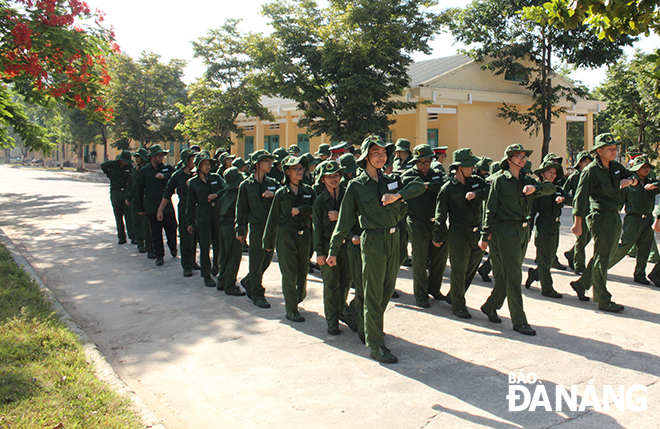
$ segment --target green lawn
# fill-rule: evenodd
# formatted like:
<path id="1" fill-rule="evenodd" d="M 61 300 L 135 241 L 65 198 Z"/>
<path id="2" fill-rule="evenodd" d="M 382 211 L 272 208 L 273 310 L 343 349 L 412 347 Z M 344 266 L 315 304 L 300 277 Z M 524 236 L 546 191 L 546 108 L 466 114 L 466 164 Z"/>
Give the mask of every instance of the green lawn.
<path id="1" fill-rule="evenodd" d="M 12 259 L 5 246 L 0 243 L 0 428 L 142 428 L 140 420 L 130 408 L 128 399 L 121 397 L 106 384 L 96 378 L 91 365 L 86 359 L 80 343 L 75 335 L 64 325 L 53 311 L 49 302 L 36 284 Z"/>

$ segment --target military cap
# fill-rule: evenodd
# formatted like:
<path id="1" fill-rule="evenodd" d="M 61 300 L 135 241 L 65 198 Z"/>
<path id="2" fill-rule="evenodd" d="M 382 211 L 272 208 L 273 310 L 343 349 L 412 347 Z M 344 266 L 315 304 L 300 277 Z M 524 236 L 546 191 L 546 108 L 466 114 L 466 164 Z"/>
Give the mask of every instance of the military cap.
<path id="1" fill-rule="evenodd" d="M 315 152 L 315 155 L 322 155 L 331 156 L 330 147 L 330 145 L 326 144 L 321 144 L 319 147 L 317 152 Z"/>
<path id="2" fill-rule="evenodd" d="M 348 143 L 344 141 L 342 141 L 336 145 L 329 148 L 331 153 L 336 153 L 341 152 L 341 153 L 345 152 L 348 148 Z"/>
<path id="3" fill-rule="evenodd" d="M 352 174 L 356 172 L 358 167 L 357 166 L 355 156 L 352 154 L 348 153 L 343 155 L 339 159 L 339 164 L 343 167 L 345 174 Z"/>
<path id="4" fill-rule="evenodd" d="M 480 160 L 480 158 L 473 155 L 471 148 L 462 148 L 453 152 L 452 157 L 453 161 L 449 168 L 463 167 L 474 167 Z"/>
<path id="5" fill-rule="evenodd" d="M 180 152 L 180 160 L 185 163 L 186 161 L 187 163 L 188 158 L 192 156 L 196 156 L 198 154 L 196 153 L 188 148 L 189 149 L 185 149 Z"/>
<path id="6" fill-rule="evenodd" d="M 575 165 L 579 164 L 584 158 L 588 158 L 592 162 L 594 158 L 590 155 L 588 151 L 582 151 L 580 152 L 579 152 L 576 158 Z"/>
<path id="7" fill-rule="evenodd" d="M 284 159 L 290 155 L 286 148 L 280 147 L 273 151 L 273 155 L 276 157 L 275 162 L 276 163 L 282 162 Z"/>
<path id="8" fill-rule="evenodd" d="M 194 161 L 196 169 L 199 169 L 199 167 L 203 161 L 208 160 L 210 164 L 212 162 L 212 158 L 211 158 L 207 155 L 209 154 L 203 153 L 207 151 L 203 151 L 203 152 L 198 153 L 195 157 Z"/>
<path id="9" fill-rule="evenodd" d="M 427 144 L 422 144 L 415 146 L 412 152 L 413 157 L 412 160 L 417 161 L 425 159 L 432 158 L 434 155 L 432 148 Z M 398 151 L 400 146 L 397 146 L 395 151 Z M 398 140 L 397 144 L 403 139 Z"/>
<path id="10" fill-rule="evenodd" d="M 309 162 L 307 158 L 303 156 L 296 157 L 292 155 L 287 155 L 282 161 L 282 167 L 285 168 L 291 167 L 300 164 L 305 168 L 309 167 Z"/>
<path id="11" fill-rule="evenodd" d="M 320 161 L 320 158 L 318 158 L 314 157 L 311 153 L 306 153 L 302 155 L 302 156 L 306 157 L 309 165 L 318 165 Z"/>
<path id="12" fill-rule="evenodd" d="M 370 148 L 375 145 L 385 148 L 388 158 L 388 164 L 385 165 L 389 167 L 389 158 L 392 158 L 392 163 L 393 161 L 392 155 L 393 155 L 395 146 L 391 143 L 387 144 L 382 140 L 382 138 L 376 135 L 371 135 L 365 139 L 362 143 L 361 148 L 361 153 L 360 157 L 356 161 L 356 163 L 360 168 L 365 169 L 366 167 L 366 159 Z"/>
<path id="13" fill-rule="evenodd" d="M 262 149 L 255 152 L 251 155 L 251 162 L 253 166 L 257 164 L 259 162 L 268 159 L 274 160 L 276 159 L 276 155 L 270 154 L 266 149 Z"/>
<path id="14" fill-rule="evenodd" d="M 293 154 L 298 153 L 301 151 L 301 150 L 299 146 L 295 144 L 290 146 L 289 146 L 288 150 L 289 154 L 295 155 Z"/>
<path id="15" fill-rule="evenodd" d="M 238 157 L 236 157 L 232 162 L 232 166 L 235 167 L 239 169 L 247 165 L 243 159 L 244 158 Z"/>
<path id="16" fill-rule="evenodd" d="M 448 149 L 448 146 L 441 146 L 439 147 L 433 148 L 433 151 L 435 155 L 442 154 L 446 154 L 446 150 Z"/>
<path id="17" fill-rule="evenodd" d="M 219 165 L 223 165 L 224 161 L 228 158 L 231 159 L 236 157 L 236 155 L 233 155 L 227 152 L 223 152 L 220 156 L 218 160 Z"/>
<path id="18" fill-rule="evenodd" d="M 164 150 L 162 146 L 159 144 L 153 144 L 149 149 L 149 157 L 153 157 L 161 153 L 168 154 L 170 150 Z"/>
<path id="19" fill-rule="evenodd" d="M 524 149 L 524 148 L 521 144 L 517 143 L 515 144 L 509 145 L 505 150 L 506 159 L 507 158 L 509 158 L 513 153 L 518 152 L 525 152 L 526 156 L 530 156 L 534 151 L 532 150 Z"/>
<path id="20" fill-rule="evenodd" d="M 629 169 L 631 171 L 637 171 L 646 164 L 649 164 L 650 167 L 654 167 L 653 166 L 650 161 L 646 156 L 638 156 L 633 160 L 632 164 Z"/>
<path id="21" fill-rule="evenodd" d="M 144 161 L 148 161 L 148 151 L 144 148 L 140 148 L 135 152 L 133 154 L 134 157 L 137 156 L 141 157 Z"/>
<path id="22" fill-rule="evenodd" d="M 235 167 L 231 167 L 224 171 L 223 176 L 225 180 L 224 189 L 236 189 L 245 178 L 245 176 Z"/>
<path id="23" fill-rule="evenodd" d="M 117 156 L 116 160 L 119 160 L 130 164 L 133 163 L 132 155 L 130 151 L 128 150 L 122 150 L 120 154 Z"/>
<path id="24" fill-rule="evenodd" d="M 597 149 L 607 146 L 615 145 L 619 145 L 621 141 L 617 141 L 611 133 L 606 133 L 598 135 L 595 139 L 594 147 L 590 149 L 590 153 L 595 153 Z"/>
<path id="25" fill-rule="evenodd" d="M 492 163 L 492 159 L 491 158 L 486 156 L 482 156 L 479 161 L 475 166 L 475 168 L 487 172 L 489 172 L 491 163 Z"/>
<path id="26" fill-rule="evenodd" d="M 395 151 L 411 151 L 411 145 L 410 141 L 404 138 L 401 138 L 396 141 L 395 146 Z"/>
<path id="27" fill-rule="evenodd" d="M 538 169 L 534 170 L 534 174 L 538 177 L 540 178 L 542 173 L 543 173 L 552 168 L 556 168 L 557 177 L 560 178 L 560 174 L 562 170 L 562 168 L 560 164 L 551 160 L 552 159 L 546 159 L 548 160 L 542 162 Z"/>
<path id="28" fill-rule="evenodd" d="M 320 170 L 320 176 L 331 175 L 336 173 L 340 173 L 340 174 L 344 172 L 344 168 L 337 161 L 333 160 L 325 163 L 324 164 Z"/>

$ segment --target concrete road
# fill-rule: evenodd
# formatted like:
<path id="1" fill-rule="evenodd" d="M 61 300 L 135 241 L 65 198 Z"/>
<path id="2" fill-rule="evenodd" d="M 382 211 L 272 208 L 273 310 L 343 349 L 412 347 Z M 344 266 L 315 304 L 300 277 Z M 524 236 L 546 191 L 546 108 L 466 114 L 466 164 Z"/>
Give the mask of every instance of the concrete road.
<path id="1" fill-rule="evenodd" d="M 567 294 L 560 301 L 542 297 L 538 285 L 523 291 L 528 319 L 539 335 L 527 338 L 513 331 L 506 306 L 499 312 L 505 321 L 500 325 L 491 324 L 479 310 L 493 285 L 476 278 L 466 297 L 473 318 L 467 322 L 454 317 L 448 304 L 431 300 L 432 308 L 423 310 L 413 306 L 411 272 L 402 268 L 397 286 L 402 298 L 392 301 L 386 314 L 386 342 L 401 362 L 387 367 L 369 358 L 369 351 L 346 326 L 337 338 L 326 333 L 322 307 L 322 282 L 316 274 L 308 277 L 308 296 L 301 306 L 306 323 L 294 324 L 285 320 L 277 263 L 268 269 L 265 282 L 272 309 L 258 309 L 246 297 L 229 297 L 203 285 L 201 277 L 183 278 L 179 259 L 165 258 L 165 266 L 157 267 L 132 245 L 117 246 L 107 184 L 77 180 L 50 172 L 0 167 L 0 228 L 19 246 L 48 286 L 96 344 L 119 375 L 169 428 L 459 428 L 480 427 L 503 428 L 657 428 L 660 420 L 660 343 L 659 328 L 660 288 L 632 283 L 633 259 L 627 258 L 611 271 L 609 286 L 615 301 L 627 306 L 623 314 L 614 315 L 598 311 L 594 302 L 579 302 L 570 288 L 571 272 L 552 270 L 557 291 Z M 568 229 L 570 213 L 565 210 L 560 255 L 573 244 Z M 565 389 L 577 404 L 568 406 L 565 400 L 557 406 L 556 396 Z M 535 247 L 531 244 L 524 271 L 533 263 Z M 518 379 L 536 383 L 510 385 L 510 372 Z M 244 256 L 239 277 L 244 275 L 248 266 Z M 442 292 L 449 291 L 446 278 Z"/>

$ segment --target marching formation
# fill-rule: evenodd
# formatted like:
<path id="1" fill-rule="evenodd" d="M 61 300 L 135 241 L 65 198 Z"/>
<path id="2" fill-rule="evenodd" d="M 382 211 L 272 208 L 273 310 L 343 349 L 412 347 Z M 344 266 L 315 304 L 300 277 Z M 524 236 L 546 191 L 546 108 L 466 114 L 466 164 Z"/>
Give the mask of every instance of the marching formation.
<path id="1" fill-rule="evenodd" d="M 549 153 L 535 171 L 528 159 L 533 151 L 515 143 L 507 147 L 501 162 L 474 155 L 468 147 L 455 151 L 447 172 L 442 165 L 447 149 L 421 144 L 412 149 L 409 140 L 399 139 L 395 146 L 374 135 L 367 137 L 358 150 L 346 143 L 320 146 L 315 155 L 301 153 L 296 145 L 274 151 L 258 150 L 247 161 L 221 151 L 212 156 L 195 145 L 183 151 L 176 167 L 162 163 L 167 152 L 159 145 L 123 152 L 116 159 L 100 165 L 110 179 L 110 194 L 120 246 L 129 240 L 159 266 L 164 264 L 163 229 L 172 258 L 179 252 L 184 278 L 199 270 L 205 285 L 234 296 L 247 296 L 259 308 L 270 308 L 262 278 L 277 250 L 287 320 L 305 322 L 298 306 L 307 295 L 306 275 L 318 267 L 323 280 L 323 301 L 328 335 L 340 335 L 340 322 L 350 327 L 371 350 L 370 356 L 383 364 L 399 361 L 386 346 L 383 331 L 385 310 L 395 291 L 398 268 L 408 260 L 408 242 L 412 249 L 412 271 L 415 305 L 430 308 L 430 299 L 449 302 L 456 317 L 471 319 L 465 296 L 477 272 L 487 282 L 492 268 L 493 290 L 481 309 L 491 323 L 502 323 L 498 313 L 506 298 L 514 330 L 525 335 L 536 335 L 525 314 L 521 289 L 523 260 L 533 232 L 536 249 L 536 267 L 528 270 L 525 288 L 539 280 L 543 297 L 562 299 L 554 287 L 550 268 L 565 269 L 557 257 L 562 206 L 573 206 L 575 246 L 564 254 L 571 269 L 581 276 L 570 284 L 581 301 L 589 301 L 586 292 L 593 286 L 593 298 L 601 310 L 620 313 L 625 307 L 614 302 L 607 288 L 607 271 L 636 246 L 635 282 L 660 286 L 660 263 L 646 276 L 646 263 L 655 244 L 654 231 L 660 231 L 660 208 L 653 212 L 658 185 L 648 158 L 636 157 L 629 170 L 615 160 L 619 143 L 609 134 L 600 134 L 591 151 L 578 154 L 574 172 L 565 179 L 561 157 Z M 249 273 L 239 283 L 237 277 L 243 251 L 248 251 Z M 451 267 L 449 292 L 445 295 L 440 291 L 448 259 Z M 594 256 L 587 261 L 584 248 L 593 238 Z M 176 191 L 179 198 L 176 214 L 171 199 Z M 622 225 L 619 213 L 624 206 L 626 215 Z M 352 300 L 348 300 L 351 287 L 355 289 Z"/>

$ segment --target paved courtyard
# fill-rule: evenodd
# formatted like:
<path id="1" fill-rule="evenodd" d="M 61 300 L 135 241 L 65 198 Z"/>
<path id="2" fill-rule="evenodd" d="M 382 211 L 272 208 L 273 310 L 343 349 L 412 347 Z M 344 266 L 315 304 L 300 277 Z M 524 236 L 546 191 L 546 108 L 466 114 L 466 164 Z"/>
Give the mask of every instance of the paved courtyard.
<path id="1" fill-rule="evenodd" d="M 632 283 L 633 259 L 627 258 L 611 271 L 609 286 L 615 301 L 626 306 L 625 312 L 615 315 L 598 311 L 595 303 L 578 301 L 568 283 L 576 277 L 571 272 L 552 270 L 556 290 L 566 295 L 560 301 L 542 297 L 538 283 L 523 292 L 527 319 L 539 334 L 528 338 L 513 331 L 506 306 L 501 311 L 502 325 L 491 324 L 479 310 L 493 286 L 477 277 L 466 296 L 473 319 L 466 321 L 454 317 L 448 304 L 431 300 L 431 309 L 415 308 L 410 269 L 401 269 L 397 287 L 402 297 L 391 302 L 385 318 L 386 342 L 400 361 L 397 365 L 384 366 L 369 358 L 369 351 L 345 325 L 342 334 L 333 338 L 326 333 L 322 301 L 322 284 L 318 271 L 308 277 L 308 296 L 301 306 L 307 321 L 298 325 L 285 320 L 278 265 L 274 262 L 265 275 L 266 294 L 272 309 L 258 309 L 245 297 L 231 297 L 203 285 L 201 277 L 183 278 L 179 259 L 166 256 L 164 267 L 158 267 L 130 244 L 118 246 L 106 183 L 80 180 L 53 172 L 0 166 L 0 227 L 19 248 L 54 294 L 105 356 L 119 376 L 133 389 L 167 428 L 491 428 L 657 428 L 660 417 L 660 334 L 660 288 Z M 564 210 L 560 255 L 572 245 L 569 208 Z M 556 395 L 575 388 L 576 407 L 557 407 Z M 519 397 L 529 394 L 530 403 L 523 407 L 520 397 L 511 404 L 506 396 L 515 388 Z M 510 386 L 510 372 L 535 383 Z M 531 244 L 523 271 L 533 264 L 535 247 Z M 246 274 L 248 260 L 244 255 L 239 278 Z M 448 269 L 442 291 L 448 292 Z"/>

